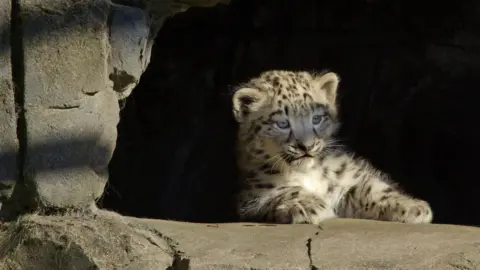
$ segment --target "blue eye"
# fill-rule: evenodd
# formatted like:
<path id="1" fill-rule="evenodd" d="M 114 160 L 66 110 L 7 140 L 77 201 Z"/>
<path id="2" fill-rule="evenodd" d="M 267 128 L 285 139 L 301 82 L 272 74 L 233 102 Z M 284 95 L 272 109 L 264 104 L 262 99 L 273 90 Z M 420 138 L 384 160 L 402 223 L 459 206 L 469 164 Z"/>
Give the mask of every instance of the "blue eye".
<path id="1" fill-rule="evenodd" d="M 286 129 L 290 127 L 289 121 L 287 120 L 280 120 L 276 122 L 276 125 L 281 129 Z"/>
<path id="2" fill-rule="evenodd" d="M 321 115 L 314 115 L 312 118 L 312 124 L 317 125 L 321 123 L 323 118 Z"/>

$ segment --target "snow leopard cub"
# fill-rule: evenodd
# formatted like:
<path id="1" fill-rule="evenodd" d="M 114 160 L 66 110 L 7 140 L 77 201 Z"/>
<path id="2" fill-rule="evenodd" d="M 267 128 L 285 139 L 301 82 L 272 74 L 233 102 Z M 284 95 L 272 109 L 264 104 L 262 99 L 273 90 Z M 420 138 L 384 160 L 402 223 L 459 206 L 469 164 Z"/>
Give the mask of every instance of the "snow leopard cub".
<path id="1" fill-rule="evenodd" d="M 260 221 L 276 223 L 306 223 L 317 224 L 327 219 L 336 218 L 355 218 L 412 223 L 431 223 L 433 214 L 428 202 L 412 197 L 400 191 L 394 183 L 364 160 L 332 147 L 335 132 L 338 128 L 336 99 L 339 76 L 331 71 L 318 74 L 277 70 L 270 70 L 263 73 L 238 87 L 233 96 L 233 114 L 239 125 L 237 148 L 237 161 L 241 174 L 242 188 L 238 195 L 238 212 L 243 221 Z"/>

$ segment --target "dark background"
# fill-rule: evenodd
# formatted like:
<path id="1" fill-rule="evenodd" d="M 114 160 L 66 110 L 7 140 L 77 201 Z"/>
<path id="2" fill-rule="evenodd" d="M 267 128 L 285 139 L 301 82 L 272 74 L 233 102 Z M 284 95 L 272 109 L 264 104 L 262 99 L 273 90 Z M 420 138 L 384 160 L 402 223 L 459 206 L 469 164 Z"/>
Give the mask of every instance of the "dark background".
<path id="1" fill-rule="evenodd" d="M 430 202 L 434 212 L 434 223 L 446 223 L 480 225 L 480 157 L 480 104 L 480 3 L 476 1 L 437 2 L 429 1 L 337 1 L 333 0 L 249 1 L 244 0 L 212 8 L 193 8 L 169 19 L 157 37 L 150 66 L 122 109 L 117 147 L 110 165 L 110 182 L 100 205 L 127 215 L 156 218 L 208 222 L 235 221 L 232 198 L 236 175 L 234 157 L 235 124 L 231 115 L 230 87 L 268 69 L 317 70 L 329 69 L 341 75 L 340 94 L 341 117 L 344 123 L 340 136 L 348 146 L 371 161 L 375 166 L 389 173 L 408 192 Z"/>

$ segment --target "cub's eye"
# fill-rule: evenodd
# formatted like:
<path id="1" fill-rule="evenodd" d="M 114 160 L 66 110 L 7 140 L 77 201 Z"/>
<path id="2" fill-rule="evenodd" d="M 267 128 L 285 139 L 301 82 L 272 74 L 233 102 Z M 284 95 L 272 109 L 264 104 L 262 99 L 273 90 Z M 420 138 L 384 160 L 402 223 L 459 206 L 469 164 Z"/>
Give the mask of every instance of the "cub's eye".
<path id="1" fill-rule="evenodd" d="M 312 118 L 312 124 L 317 125 L 321 123 L 323 118 L 323 116 L 319 115 L 314 115 Z"/>
<path id="2" fill-rule="evenodd" d="M 289 121 L 287 120 L 280 120 L 276 122 L 276 125 L 281 129 L 286 129 L 290 127 Z"/>

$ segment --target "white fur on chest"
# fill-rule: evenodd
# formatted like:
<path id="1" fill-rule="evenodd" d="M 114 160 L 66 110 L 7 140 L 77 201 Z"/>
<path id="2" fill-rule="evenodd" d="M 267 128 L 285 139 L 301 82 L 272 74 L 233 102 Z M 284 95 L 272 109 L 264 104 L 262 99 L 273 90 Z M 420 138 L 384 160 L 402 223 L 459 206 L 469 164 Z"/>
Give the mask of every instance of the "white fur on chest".
<path id="1" fill-rule="evenodd" d="M 287 177 L 290 184 L 296 186 L 298 185 L 303 187 L 307 191 L 314 193 L 318 195 L 322 195 L 326 194 L 328 187 L 328 183 L 326 180 L 322 179 L 322 175 L 320 170 L 313 170 L 308 172 L 294 171 L 289 173 Z"/>

